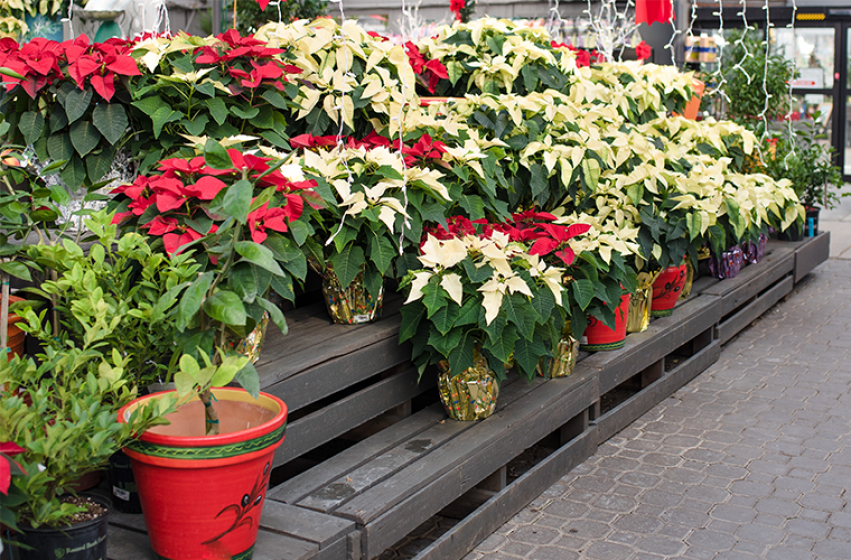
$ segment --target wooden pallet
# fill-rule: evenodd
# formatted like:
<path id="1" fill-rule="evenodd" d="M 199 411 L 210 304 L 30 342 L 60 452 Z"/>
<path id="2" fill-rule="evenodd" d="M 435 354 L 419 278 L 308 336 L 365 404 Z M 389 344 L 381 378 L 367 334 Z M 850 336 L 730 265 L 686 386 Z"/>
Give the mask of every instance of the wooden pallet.
<path id="1" fill-rule="evenodd" d="M 408 362 L 409 348 L 397 344 L 399 299 L 389 298 L 384 320 L 357 327 L 331 325 L 320 308 L 312 307 L 287 313 L 291 334 L 284 338 L 272 332 L 258 366 L 264 391 L 283 397 L 292 413 L 286 441 L 276 456 L 275 465 L 292 465 L 328 442 L 351 437 L 351 429 L 364 424 L 355 443 L 269 490 L 255 553 L 256 560 L 366 560 L 378 556 L 436 513 L 464 501 L 471 512 L 415 557 L 419 560 L 455 559 L 462 556 L 563 475 L 594 452 L 596 447 L 703 371 L 717 359 L 722 345 L 787 293 L 795 282 L 827 257 L 827 234 L 799 243 L 770 242 L 764 262 L 744 268 L 737 278 L 720 281 L 706 277 L 696 280 L 690 299 L 679 303 L 672 316 L 653 320 L 646 332 L 630 335 L 621 351 L 581 355 L 575 373 L 568 378 L 529 383 L 512 377 L 503 385 L 495 414 L 485 421 L 468 423 L 448 420 L 439 404 L 413 408 L 410 400 L 434 394 L 433 380 L 419 384 Z M 109 559 L 113 560 L 153 558 L 141 516 L 119 515 L 110 521 Z M 554 446 L 550 454 L 513 481 L 506 478 L 506 465 L 523 451 L 545 440 Z M 603 401 L 626 388 L 629 395 L 604 410 Z"/>

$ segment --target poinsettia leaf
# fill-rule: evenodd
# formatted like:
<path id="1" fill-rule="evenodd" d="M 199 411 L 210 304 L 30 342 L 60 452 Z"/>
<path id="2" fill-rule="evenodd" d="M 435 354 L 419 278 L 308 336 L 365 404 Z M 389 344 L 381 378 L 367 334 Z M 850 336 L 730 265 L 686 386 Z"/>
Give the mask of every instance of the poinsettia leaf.
<path id="1" fill-rule="evenodd" d="M 479 310 L 482 309 L 479 300 L 472 298 L 468 298 L 459 312 L 459 315 L 455 322 L 455 326 L 461 326 L 473 324 L 477 324 L 478 320 Z"/>
<path id="2" fill-rule="evenodd" d="M 204 149 L 204 157 L 207 165 L 215 169 L 220 169 L 224 170 L 233 168 L 234 164 L 230 156 L 224 147 L 219 143 L 212 139 L 208 139 L 205 144 Z"/>
<path id="3" fill-rule="evenodd" d="M 60 176 L 67 186 L 73 190 L 79 188 L 85 180 L 86 176 L 86 169 L 83 160 L 79 158 L 73 158 L 68 163 L 65 168 L 61 171 Z"/>
<path id="4" fill-rule="evenodd" d="M 528 340 L 531 340 L 534 334 L 534 328 L 537 317 L 535 311 L 529 303 L 524 297 L 518 294 L 511 294 L 504 297 L 500 311 L 505 314 L 507 320 L 515 325 L 519 333 Z"/>
<path id="5" fill-rule="evenodd" d="M 269 102 L 273 107 L 284 110 L 288 109 L 287 103 L 283 96 L 279 92 L 272 90 L 268 90 L 263 93 L 262 98 Z"/>
<path id="6" fill-rule="evenodd" d="M 246 324 L 247 316 L 244 305 L 241 298 L 235 293 L 229 290 L 223 289 L 219 289 L 204 301 L 204 311 L 210 318 L 226 325 L 243 326 Z"/>
<path id="7" fill-rule="evenodd" d="M 399 332 L 399 342 L 404 342 L 412 338 L 416 333 L 419 327 L 420 323 L 426 312 L 425 307 L 419 302 L 414 302 L 404 305 L 400 308 L 401 320 L 401 324 Z"/>
<path id="8" fill-rule="evenodd" d="M 581 310 L 585 310 L 587 308 L 595 294 L 595 290 L 594 283 L 586 279 L 575 279 L 572 283 L 574 297 Z"/>
<path id="9" fill-rule="evenodd" d="M 227 188 L 223 197 L 221 206 L 215 209 L 226 215 L 231 216 L 240 223 L 246 224 L 254 190 L 252 184 L 248 181 L 243 179 L 235 182 L 231 186 Z"/>
<path id="10" fill-rule="evenodd" d="M 493 342 L 496 342 L 502 335 L 507 325 L 507 320 L 505 314 L 498 314 L 491 322 L 484 327 L 485 332 L 488 334 L 488 338 Z M 479 310 L 481 315 L 480 324 L 484 324 L 485 320 L 484 316 L 485 312 L 484 308 L 479 304 Z"/>
<path id="11" fill-rule="evenodd" d="M 96 182 L 103 178 L 110 170 L 114 162 L 115 150 L 112 146 L 108 146 L 103 149 L 88 155 L 85 160 L 85 164 L 89 179 L 92 183 Z"/>
<path id="12" fill-rule="evenodd" d="M 438 309 L 430 318 L 430 319 L 440 333 L 445 334 L 449 332 L 449 330 L 453 328 L 454 324 L 458 317 L 461 309 L 453 303 L 446 302 L 447 304 Z"/>
<path id="13" fill-rule="evenodd" d="M 442 333 L 438 330 L 437 326 L 432 323 L 429 329 L 429 333 L 428 344 L 434 348 L 442 357 L 447 357 L 460 341 L 462 336 L 463 329 L 453 329 L 447 333 Z"/>
<path id="14" fill-rule="evenodd" d="M 32 111 L 28 111 L 21 114 L 18 124 L 18 128 L 22 134 L 27 145 L 34 144 L 36 140 L 40 137 L 43 131 L 45 119 L 40 113 Z"/>
<path id="15" fill-rule="evenodd" d="M 250 107 L 246 110 L 244 110 L 239 106 L 235 105 L 231 107 L 231 113 L 244 120 L 250 120 L 259 115 L 260 111 L 257 107 Z"/>
<path id="16" fill-rule="evenodd" d="M 556 303 L 555 297 L 549 288 L 544 288 L 538 290 L 534 297 L 531 298 L 531 305 L 542 319 L 546 323 L 551 316 Z"/>
<path id="17" fill-rule="evenodd" d="M 475 345 L 476 341 L 473 333 L 469 331 L 463 333 L 459 341 L 448 355 L 450 366 L 450 371 L 452 375 L 456 375 L 464 371 L 468 368 L 474 366 L 473 358 Z"/>
<path id="18" fill-rule="evenodd" d="M 375 265 L 378 271 L 385 275 L 391 265 L 396 253 L 391 242 L 383 235 L 370 230 L 369 237 L 369 258 Z"/>
<path id="19" fill-rule="evenodd" d="M 491 352 L 500 362 L 505 363 L 509 362 L 516 343 L 519 337 L 518 333 L 513 325 L 508 325 L 497 339 L 489 338 L 483 347 Z"/>
<path id="20" fill-rule="evenodd" d="M 428 318 L 430 318 L 442 307 L 448 304 L 445 292 L 439 285 L 439 280 L 437 276 L 433 276 L 426 285 L 422 288 L 423 296 L 422 300 L 421 300 L 428 310 Z"/>
<path id="21" fill-rule="evenodd" d="M 115 145 L 123 136 L 129 124 L 129 121 L 124 107 L 118 103 L 99 103 L 93 111 L 92 120 L 95 126 L 98 130 L 111 145 Z"/>
<path id="22" fill-rule="evenodd" d="M 227 107 L 223 100 L 219 97 L 215 97 L 205 101 L 205 103 L 208 107 L 212 116 L 216 122 L 220 125 L 224 124 L 229 114 Z"/>
<path id="23" fill-rule="evenodd" d="M 160 106 L 151 116 L 153 126 L 154 138 L 159 138 L 163 128 L 166 124 L 182 119 L 182 114 L 176 111 L 172 110 L 170 106 Z"/>
<path id="24" fill-rule="evenodd" d="M 360 246 L 353 244 L 349 244 L 341 251 L 333 255 L 328 259 L 331 263 L 335 274 L 342 288 L 344 289 L 350 285 L 361 270 L 361 268 L 365 262 L 364 251 Z"/>
<path id="25" fill-rule="evenodd" d="M 93 97 L 93 92 L 90 88 L 79 89 L 75 88 L 68 92 L 64 99 L 63 105 L 69 123 L 73 123 L 83 116 L 88 108 Z"/>
<path id="26" fill-rule="evenodd" d="M 364 267 L 363 280 L 364 286 L 370 296 L 377 299 L 379 296 L 383 287 L 384 279 L 383 275 L 377 271 L 374 267 L 370 266 Z"/>
<path id="27" fill-rule="evenodd" d="M 70 126 L 70 136 L 71 142 L 78 154 L 83 158 L 96 147 L 100 141 L 102 136 L 91 121 L 79 121 Z"/>
<path id="28" fill-rule="evenodd" d="M 234 244 L 235 251 L 246 260 L 278 276 L 284 276 L 284 272 L 276 261 L 273 253 L 270 249 L 252 241 L 239 241 Z"/>
<path id="29" fill-rule="evenodd" d="M 514 355 L 515 363 L 526 377 L 530 379 L 534 377 L 537 364 L 541 358 L 548 355 L 548 351 L 540 336 L 536 334 L 532 340 L 528 340 L 523 337 L 518 337 L 514 347 Z"/>

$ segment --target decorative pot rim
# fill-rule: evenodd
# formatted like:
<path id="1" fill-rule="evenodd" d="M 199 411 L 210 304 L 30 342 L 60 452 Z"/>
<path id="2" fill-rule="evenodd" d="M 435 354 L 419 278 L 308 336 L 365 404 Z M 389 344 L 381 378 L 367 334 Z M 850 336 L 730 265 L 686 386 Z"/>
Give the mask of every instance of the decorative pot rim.
<path id="1" fill-rule="evenodd" d="M 288 409 L 285 403 L 279 398 L 269 394 L 261 392 L 257 401 L 245 389 L 223 387 L 213 389 L 215 397 L 219 400 L 246 402 L 276 412 L 273 418 L 257 426 L 243 430 L 210 436 L 179 436 L 145 432 L 140 437 L 139 442 L 165 447 L 188 448 L 210 448 L 237 443 L 260 438 L 285 429 Z M 162 397 L 177 390 L 170 390 L 137 398 L 121 408 L 118 413 L 118 422 L 126 422 L 133 410 L 149 399 Z M 199 397 L 195 395 L 186 402 L 199 401 Z"/>

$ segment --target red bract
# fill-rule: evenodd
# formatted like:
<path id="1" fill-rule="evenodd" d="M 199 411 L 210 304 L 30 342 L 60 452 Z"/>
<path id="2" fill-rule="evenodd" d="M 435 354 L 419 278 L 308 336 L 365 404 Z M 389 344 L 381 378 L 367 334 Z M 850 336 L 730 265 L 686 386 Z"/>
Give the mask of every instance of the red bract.
<path id="1" fill-rule="evenodd" d="M 180 247 L 205 236 L 188 226 L 179 226 L 175 229 L 180 233 L 166 233 L 163 237 L 164 248 L 168 254 L 172 255 L 180 252 Z M 213 225 L 209 233 L 213 233 L 217 230 L 217 226 Z"/>
<path id="2" fill-rule="evenodd" d="M 575 257 L 574 251 L 567 245 L 567 241 L 577 235 L 585 234 L 590 228 L 590 225 L 584 224 L 573 224 L 569 226 L 565 226 L 548 223 L 536 224 L 542 231 L 548 233 L 549 237 L 541 237 L 534 243 L 530 249 L 530 254 L 539 255 L 546 255 L 554 251 L 556 256 L 568 267 L 572 264 Z M 556 251 L 560 246 L 560 250 Z"/>
<path id="3" fill-rule="evenodd" d="M 636 55 L 637 59 L 642 60 L 648 59 L 652 53 L 652 48 L 643 41 L 636 46 Z"/>
<path id="4" fill-rule="evenodd" d="M 115 92 L 114 81 L 115 75 L 136 76 L 141 75 L 136 62 L 130 54 L 132 48 L 128 42 L 120 39 L 110 39 L 102 43 L 95 43 L 90 45 L 87 36 L 82 35 L 71 41 L 67 41 L 61 44 L 62 51 L 69 62 L 67 69 L 68 75 L 73 79 L 80 89 L 84 89 L 87 77 L 91 85 L 106 101 L 110 101 Z"/>
<path id="5" fill-rule="evenodd" d="M 10 457 L 24 452 L 25 450 L 13 442 L 0 442 L 0 493 L 7 495 L 11 482 L 11 463 L 14 462 Z M 20 468 L 19 464 L 15 461 L 15 465 Z"/>
<path id="6" fill-rule="evenodd" d="M 433 141 L 429 134 L 424 134 L 414 146 L 410 147 L 403 147 L 402 152 L 405 157 L 405 162 L 407 166 L 412 167 L 422 163 L 428 163 L 428 160 L 440 160 L 443 154 L 446 150 L 446 145 L 439 141 Z"/>
<path id="7" fill-rule="evenodd" d="M 427 86 L 430 93 L 435 93 L 435 89 L 440 79 L 448 79 L 448 73 L 446 67 L 436 59 L 426 61 L 416 45 L 410 41 L 405 44 L 405 49 L 408 55 L 410 64 L 415 73 L 421 77 Z"/>
<path id="8" fill-rule="evenodd" d="M 265 230 L 270 229 L 282 233 L 286 232 L 288 228 L 285 220 L 288 218 L 288 214 L 283 208 L 273 208 L 269 209 L 266 203 L 248 215 L 248 225 L 252 239 L 256 243 L 262 243 L 268 236 Z"/>
<path id="9" fill-rule="evenodd" d="M 466 6 L 466 0 L 450 0 L 450 11 L 455 14 L 456 20 L 461 21 L 462 17 L 461 12 Z"/>

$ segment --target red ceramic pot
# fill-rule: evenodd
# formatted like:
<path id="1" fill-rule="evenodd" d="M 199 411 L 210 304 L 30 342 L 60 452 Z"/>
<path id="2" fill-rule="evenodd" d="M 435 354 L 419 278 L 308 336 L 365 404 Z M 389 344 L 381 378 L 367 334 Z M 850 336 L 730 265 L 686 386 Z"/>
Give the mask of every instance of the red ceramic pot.
<path id="1" fill-rule="evenodd" d="M 587 351 L 605 351 L 618 349 L 624 346 L 625 342 L 627 322 L 630 298 L 630 294 L 624 294 L 621 298 L 621 302 L 615 311 L 615 329 L 608 328 L 604 323 L 593 317 L 589 317 L 589 323 L 582 338 L 580 346 L 580 350 Z"/>
<path id="2" fill-rule="evenodd" d="M 654 282 L 652 300 L 651 315 L 655 317 L 671 316 L 674 307 L 682 291 L 686 281 L 687 271 L 687 267 L 684 262 L 681 266 L 670 266 L 660 273 Z"/>
<path id="3" fill-rule="evenodd" d="M 258 401 L 241 389 L 222 388 L 213 390 L 221 423 L 221 434 L 214 436 L 205 436 L 203 404 L 196 398 L 168 417 L 172 424 L 151 428 L 123 451 L 130 457 L 151 544 L 159 558 L 171 560 L 227 559 L 240 560 L 250 558 L 253 551 L 275 451 L 284 440 L 287 410 L 282 400 L 262 392 Z M 119 410 L 119 421 L 126 421 L 133 409 L 148 399 L 157 398 L 165 393 L 156 393 L 136 400 Z"/>

